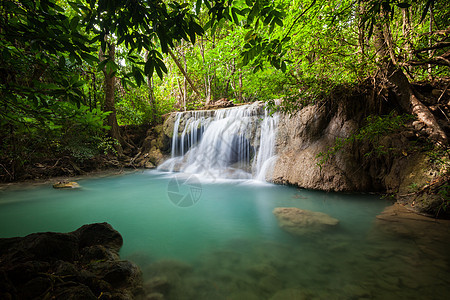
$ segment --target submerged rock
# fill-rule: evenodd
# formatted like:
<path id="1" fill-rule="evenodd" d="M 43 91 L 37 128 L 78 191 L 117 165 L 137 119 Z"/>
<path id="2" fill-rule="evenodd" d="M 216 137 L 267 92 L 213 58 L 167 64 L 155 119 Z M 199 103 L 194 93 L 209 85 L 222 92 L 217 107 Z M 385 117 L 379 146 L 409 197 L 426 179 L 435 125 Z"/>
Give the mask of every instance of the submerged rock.
<path id="1" fill-rule="evenodd" d="M 337 225 L 340 221 L 324 213 L 305 210 L 293 207 L 278 207 L 273 210 L 274 215 L 277 217 L 280 227 L 286 231 L 297 236 L 301 236 L 320 232 Z"/>
<path id="2" fill-rule="evenodd" d="M 372 237 L 382 234 L 382 236 L 390 236 L 406 238 L 417 241 L 423 241 L 423 244 L 429 245 L 449 240 L 450 224 L 450 220 L 441 220 L 417 214 L 415 212 L 400 204 L 396 203 L 396 204 L 386 207 L 376 218 L 374 229 L 372 233 Z M 448 253 L 447 248 L 444 252 Z M 442 247 L 437 247 L 435 248 L 439 249 Z"/>
<path id="3" fill-rule="evenodd" d="M 144 287 L 147 291 L 156 292 L 162 294 L 167 293 L 170 289 L 170 283 L 166 276 L 156 276 L 149 279 L 149 280 L 145 282 Z"/>
<path id="4" fill-rule="evenodd" d="M 39 299 L 43 298 L 54 299 L 134 299 L 143 293 L 141 272 L 136 265 L 128 261 L 121 261 L 118 254 L 123 242 L 122 236 L 107 223 L 97 223 L 83 226 L 74 232 L 66 233 L 36 233 L 23 237 L 0 239 L 0 299 Z"/>
<path id="5" fill-rule="evenodd" d="M 63 182 L 58 182 L 54 184 L 53 183 L 53 188 L 58 189 L 65 189 L 76 188 L 80 188 L 80 186 L 77 182 L 73 182 L 61 181 Z"/>

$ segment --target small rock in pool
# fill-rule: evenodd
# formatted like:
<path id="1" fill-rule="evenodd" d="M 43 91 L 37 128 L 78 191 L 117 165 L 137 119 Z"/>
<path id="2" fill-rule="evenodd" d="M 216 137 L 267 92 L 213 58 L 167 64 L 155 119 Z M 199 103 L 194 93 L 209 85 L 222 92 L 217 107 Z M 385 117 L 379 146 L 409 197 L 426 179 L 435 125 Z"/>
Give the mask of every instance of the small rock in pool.
<path id="1" fill-rule="evenodd" d="M 336 226 L 340 221 L 324 213 L 305 210 L 293 207 L 278 207 L 273 210 L 274 215 L 277 217 L 279 225 L 281 228 L 290 233 L 295 235 L 300 236 L 312 234 L 324 231 L 328 228 Z"/>
<path id="2" fill-rule="evenodd" d="M 77 182 L 73 182 L 61 181 L 63 182 L 58 182 L 54 184 L 53 183 L 53 188 L 58 189 L 63 189 L 76 188 L 80 188 L 80 186 Z"/>

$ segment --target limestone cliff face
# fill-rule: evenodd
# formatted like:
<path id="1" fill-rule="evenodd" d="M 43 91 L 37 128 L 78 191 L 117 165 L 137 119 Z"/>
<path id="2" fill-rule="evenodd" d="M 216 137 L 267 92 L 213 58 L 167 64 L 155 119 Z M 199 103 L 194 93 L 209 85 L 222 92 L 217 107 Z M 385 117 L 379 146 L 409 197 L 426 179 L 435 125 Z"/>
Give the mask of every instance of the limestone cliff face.
<path id="1" fill-rule="evenodd" d="M 402 132 L 382 137 L 376 146 L 366 142 L 349 144 L 339 151 L 320 167 L 318 155 L 326 152 L 335 145 L 336 138 L 347 138 L 357 131 L 361 124 L 362 117 L 351 113 L 342 105 L 331 111 L 318 105 L 304 107 L 292 116 L 285 115 L 280 119 L 277 138 L 277 149 L 278 157 L 272 177 L 273 183 L 289 184 L 304 188 L 331 191 L 369 192 L 408 193 L 411 185 L 423 185 L 437 174 L 430 164 L 426 155 L 410 150 L 410 144 L 411 132 Z M 365 156 L 379 144 L 386 149 L 396 149 L 380 155 Z"/>
<path id="2" fill-rule="evenodd" d="M 354 142 L 345 146 L 320 167 L 318 153 L 325 153 L 335 145 L 336 138 L 347 138 L 357 131 L 364 123 L 364 119 L 371 110 L 367 110 L 364 116 L 359 109 L 350 108 L 347 103 L 342 102 L 333 108 L 316 105 L 304 107 L 291 116 L 285 115 L 280 118 L 276 145 L 278 157 L 272 176 L 269 180 L 279 184 L 288 184 L 303 188 L 330 191 L 363 192 L 378 192 L 395 194 L 398 201 L 407 207 L 419 213 L 435 216 L 447 217 L 442 209 L 443 200 L 434 192 L 430 192 L 428 187 L 439 178 L 439 165 L 435 165 L 427 154 L 416 145 L 420 132 L 409 126 L 401 131 L 383 136 L 372 142 Z M 382 147 L 383 152 L 366 155 L 377 147 Z"/>
<path id="3" fill-rule="evenodd" d="M 374 190 L 374 185 L 370 177 L 361 167 L 357 151 L 341 151 L 329 162 L 319 168 L 317 154 L 328 152 L 328 148 L 334 145 L 336 138 L 347 138 L 358 128 L 358 124 L 353 120 L 347 120 L 340 110 L 330 117 L 325 109 L 315 105 L 305 107 L 292 116 L 284 115 L 280 121 L 277 136 L 277 152 L 279 156 L 275 166 L 272 179 L 274 183 L 290 184 L 305 188 L 332 191 L 355 191 Z"/>

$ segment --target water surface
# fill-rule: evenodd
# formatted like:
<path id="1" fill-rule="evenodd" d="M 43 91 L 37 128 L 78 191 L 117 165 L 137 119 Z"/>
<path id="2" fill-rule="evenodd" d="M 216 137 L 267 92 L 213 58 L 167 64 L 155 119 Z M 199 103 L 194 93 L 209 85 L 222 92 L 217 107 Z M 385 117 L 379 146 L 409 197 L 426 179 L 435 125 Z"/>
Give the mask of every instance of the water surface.
<path id="1" fill-rule="evenodd" d="M 88 223 L 108 222 L 124 236 L 124 243 L 120 257 L 132 260 L 139 264 L 151 286 L 149 292 L 163 293 L 169 299 L 444 299 L 449 293 L 449 257 L 445 249 L 448 244 L 436 238 L 435 244 L 421 245 L 421 240 L 410 236 L 391 235 L 376 229 L 376 218 L 390 202 L 373 195 L 354 195 L 318 192 L 241 180 L 201 181 L 194 205 L 186 207 L 176 206 L 167 193 L 174 190 L 170 183 L 177 174 L 146 171 L 126 175 L 80 180 L 81 189 L 55 190 L 49 185 L 21 189 L 0 190 L 0 237 L 21 236 L 35 232 L 49 231 L 68 232 Z M 341 221 L 337 227 L 319 234 L 299 237 L 291 235 L 279 228 L 272 210 L 276 207 L 294 207 L 327 213 Z M 181 179 L 178 192 L 182 196 L 191 192 L 190 186 L 184 185 Z M 156 280 L 168 282 L 163 289 L 150 283 Z"/>

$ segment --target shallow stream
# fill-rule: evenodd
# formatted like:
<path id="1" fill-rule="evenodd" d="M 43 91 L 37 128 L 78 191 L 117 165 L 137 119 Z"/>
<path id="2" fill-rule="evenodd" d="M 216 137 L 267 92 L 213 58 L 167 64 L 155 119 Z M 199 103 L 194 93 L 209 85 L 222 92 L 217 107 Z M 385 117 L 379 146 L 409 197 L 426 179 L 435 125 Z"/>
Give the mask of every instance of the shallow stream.
<path id="1" fill-rule="evenodd" d="M 161 173 L 154 170 L 130 174 L 78 180 L 82 188 L 69 190 L 55 190 L 49 185 L 4 189 L 0 190 L 0 237 L 11 237 L 46 231 L 70 232 L 87 223 L 108 222 L 124 236 L 124 245 L 121 251 L 121 258 L 135 261 L 143 271 L 149 292 L 165 294 L 165 299 L 387 299 L 446 299 L 450 293 L 450 255 L 448 226 L 436 235 L 418 230 L 401 230 L 379 225 L 380 220 L 375 217 L 392 203 L 373 195 L 353 195 L 310 191 L 246 180 L 188 180 L 175 173 Z M 339 225 L 327 231 L 304 236 L 293 236 L 280 228 L 272 212 L 275 207 L 295 207 L 325 213 L 339 220 Z"/>

